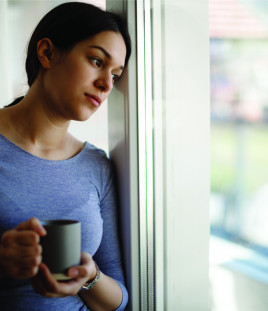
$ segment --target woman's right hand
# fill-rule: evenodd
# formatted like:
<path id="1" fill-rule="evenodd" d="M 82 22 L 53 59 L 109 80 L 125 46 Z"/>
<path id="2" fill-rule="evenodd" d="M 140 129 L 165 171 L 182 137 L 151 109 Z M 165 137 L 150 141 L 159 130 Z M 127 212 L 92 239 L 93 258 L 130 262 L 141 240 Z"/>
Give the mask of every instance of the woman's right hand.
<path id="1" fill-rule="evenodd" d="M 0 246 L 0 277 L 12 277 L 17 279 L 30 278 L 36 275 L 38 271 L 42 259 L 41 255 L 42 251 L 41 245 L 39 244 L 40 240 L 40 236 L 47 235 L 45 230 L 37 218 L 32 218 L 27 221 L 22 223 L 15 228 L 11 230 L 5 232 L 2 236 Z"/>

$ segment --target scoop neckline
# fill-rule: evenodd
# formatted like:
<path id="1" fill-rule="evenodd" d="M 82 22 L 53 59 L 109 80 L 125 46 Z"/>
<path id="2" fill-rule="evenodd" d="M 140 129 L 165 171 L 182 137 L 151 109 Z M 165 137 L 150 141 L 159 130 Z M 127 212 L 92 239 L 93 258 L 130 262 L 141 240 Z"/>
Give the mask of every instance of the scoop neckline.
<path id="1" fill-rule="evenodd" d="M 16 144 L 0 133 L 0 137 L 7 143 L 15 148 L 19 151 L 22 152 L 27 155 L 36 160 L 45 162 L 50 163 L 57 164 L 73 162 L 83 154 L 88 144 L 87 140 L 86 142 L 85 140 L 83 148 L 78 152 L 78 153 L 71 157 L 66 159 L 58 160 L 52 160 L 39 157 L 27 151 Z"/>

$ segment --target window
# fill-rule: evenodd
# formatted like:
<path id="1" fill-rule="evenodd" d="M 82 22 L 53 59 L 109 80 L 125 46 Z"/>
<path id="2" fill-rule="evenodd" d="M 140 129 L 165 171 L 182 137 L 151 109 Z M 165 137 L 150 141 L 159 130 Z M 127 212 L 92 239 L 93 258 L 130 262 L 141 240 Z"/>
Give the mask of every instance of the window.
<path id="1" fill-rule="evenodd" d="M 128 248 L 125 256 L 129 258 L 128 274 L 133 298 L 131 310 L 183 310 L 192 311 L 209 309 L 208 284 L 209 194 L 209 53 L 208 30 L 208 2 L 192 3 L 188 1 L 145 1 L 128 1 L 121 9 L 126 9 L 133 40 L 134 54 L 124 81 L 125 88 L 116 89 L 109 101 L 109 129 L 112 154 L 120 173 L 120 189 L 126 189 L 122 198 L 123 206 L 130 206 L 130 210 L 123 215 L 126 232 L 131 233 L 124 237 Z M 107 1 L 107 7 L 116 5 L 113 1 Z"/>
<path id="2" fill-rule="evenodd" d="M 268 13 L 268 5 L 262 1 L 240 1 L 212 0 L 210 8 L 210 33 L 211 85 L 211 234 L 211 276 L 213 299 L 213 310 L 265 310 L 267 305 L 265 290 L 267 290 L 268 278 L 267 270 L 268 264 L 268 251 L 266 218 L 268 199 L 267 193 L 268 171 L 268 151 L 266 143 L 268 133 L 267 120 L 267 89 L 268 67 L 267 48 L 268 28 L 265 20 Z"/>

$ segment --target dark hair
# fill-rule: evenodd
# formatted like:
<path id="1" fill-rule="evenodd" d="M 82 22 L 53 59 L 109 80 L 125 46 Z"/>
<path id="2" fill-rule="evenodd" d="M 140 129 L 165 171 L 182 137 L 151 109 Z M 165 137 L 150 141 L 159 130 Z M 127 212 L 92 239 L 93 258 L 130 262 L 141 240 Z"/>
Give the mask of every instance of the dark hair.
<path id="1" fill-rule="evenodd" d="M 124 18 L 117 13 L 105 11 L 97 7 L 87 3 L 79 2 L 67 2 L 56 7 L 47 13 L 40 21 L 36 27 L 32 35 L 28 45 L 26 63 L 26 74 L 27 72 L 28 85 L 31 86 L 37 77 L 40 69 L 40 63 L 37 54 L 37 42 L 43 38 L 49 38 L 57 49 L 64 51 L 68 51 L 77 43 L 93 36 L 103 31 L 110 30 L 121 34 L 125 42 L 127 51 L 126 54 L 125 65 L 127 64 L 131 53 L 131 43 L 129 34 L 127 28 L 127 24 Z M 17 104 L 23 97 L 23 96 L 14 100 L 9 106 Z"/>
<path id="2" fill-rule="evenodd" d="M 127 25 L 123 17 L 118 14 L 101 10 L 101 9 L 90 4 L 79 2 L 70 2 L 59 5 L 47 13 L 41 20 L 35 29 L 29 42 L 26 61 L 26 70 L 29 86 L 31 86 L 39 73 L 40 63 L 38 59 L 36 49 L 38 41 L 44 38 L 48 38 L 53 42 L 54 46 L 60 50 L 65 51 L 70 49 L 77 43 L 93 36 L 103 31 L 109 30 L 121 33 L 126 45 L 127 54 L 126 52 L 125 66 L 126 65 L 131 53 L 131 46 L 130 37 L 127 29 Z"/>

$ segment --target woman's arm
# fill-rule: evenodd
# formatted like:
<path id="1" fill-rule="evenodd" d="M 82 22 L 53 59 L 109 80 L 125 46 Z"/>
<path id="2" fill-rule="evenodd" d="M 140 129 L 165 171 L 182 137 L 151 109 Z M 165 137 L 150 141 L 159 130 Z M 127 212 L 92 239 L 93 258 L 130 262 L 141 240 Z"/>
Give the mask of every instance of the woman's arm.
<path id="1" fill-rule="evenodd" d="M 120 300 L 118 305 L 117 303 L 117 309 L 109 309 L 111 310 L 124 311 L 128 301 L 128 293 L 125 285 L 125 280 L 123 270 L 122 255 L 120 239 L 119 218 L 119 208 L 116 181 L 112 165 L 110 162 L 107 175 L 106 184 L 102 193 L 102 198 L 100 202 L 101 214 L 103 221 L 103 235 L 101 243 L 97 251 L 93 257 L 103 274 L 108 277 L 107 283 L 108 285 L 108 280 L 112 280 L 115 285 L 112 289 L 114 291 L 120 290 Z M 98 283 L 89 291 L 88 295 L 91 295 L 91 290 L 93 296 L 93 291 L 98 284 Z M 118 295 L 114 296 L 118 299 Z"/>
<path id="2" fill-rule="evenodd" d="M 115 280 L 108 276 L 100 272 L 100 277 L 98 282 L 92 289 L 88 290 L 82 290 L 78 293 L 84 302 L 90 310 L 98 311 L 102 311 L 115 310 L 121 305 L 123 297 L 121 289 L 119 285 Z"/>

